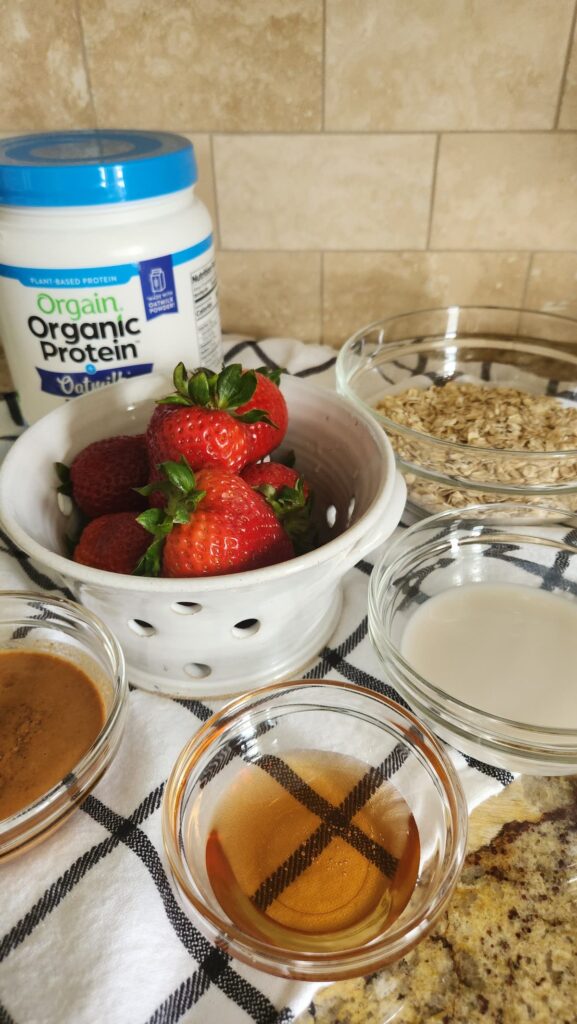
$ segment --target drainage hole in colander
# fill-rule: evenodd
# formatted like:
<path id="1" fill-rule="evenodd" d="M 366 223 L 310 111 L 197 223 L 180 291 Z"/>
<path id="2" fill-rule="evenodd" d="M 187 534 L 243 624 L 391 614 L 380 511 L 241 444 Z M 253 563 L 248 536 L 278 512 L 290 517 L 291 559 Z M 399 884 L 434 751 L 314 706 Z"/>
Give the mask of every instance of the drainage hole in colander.
<path id="1" fill-rule="evenodd" d="M 66 517 L 70 516 L 74 508 L 72 500 L 70 496 L 62 493 L 57 493 L 57 503 L 60 513 Z"/>
<path id="2" fill-rule="evenodd" d="M 328 526 L 332 529 L 335 525 L 337 517 L 337 510 L 334 504 L 327 507 L 325 514 L 326 521 Z"/>
<path id="3" fill-rule="evenodd" d="M 255 618 L 247 618 L 236 623 L 232 628 L 232 635 L 238 637 L 244 638 L 255 635 L 259 631 L 261 624 L 259 620 Z"/>
<path id="4" fill-rule="evenodd" d="M 157 632 L 155 627 L 143 620 L 137 619 L 128 620 L 128 627 L 137 635 L 144 637 L 148 637 L 152 636 Z"/>
<path id="5" fill-rule="evenodd" d="M 195 602 L 176 602 L 171 605 L 171 610 L 176 613 L 184 615 L 191 615 L 201 611 L 202 605 Z"/>
<path id="6" fill-rule="evenodd" d="M 210 675 L 212 671 L 211 667 L 202 663 L 188 663 L 184 665 L 184 672 L 191 677 L 197 679 L 204 678 Z"/>

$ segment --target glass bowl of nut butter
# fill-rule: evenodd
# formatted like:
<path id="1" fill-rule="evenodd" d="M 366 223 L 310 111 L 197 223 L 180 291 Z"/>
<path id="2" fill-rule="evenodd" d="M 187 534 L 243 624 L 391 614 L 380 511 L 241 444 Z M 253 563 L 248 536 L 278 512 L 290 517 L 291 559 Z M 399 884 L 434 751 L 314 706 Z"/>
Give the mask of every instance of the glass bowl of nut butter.
<path id="1" fill-rule="evenodd" d="M 117 751 L 125 720 L 127 688 L 123 654 L 115 637 L 93 614 L 68 599 L 21 591 L 0 591 L 0 863 L 46 838 L 69 817 L 103 775 Z"/>

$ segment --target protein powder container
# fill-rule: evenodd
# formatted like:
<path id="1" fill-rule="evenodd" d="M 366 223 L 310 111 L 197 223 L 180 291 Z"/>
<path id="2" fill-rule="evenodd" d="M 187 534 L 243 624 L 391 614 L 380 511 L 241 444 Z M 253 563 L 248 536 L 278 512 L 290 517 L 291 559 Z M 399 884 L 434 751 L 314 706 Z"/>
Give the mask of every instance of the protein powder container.
<path id="1" fill-rule="evenodd" d="M 211 220 L 206 208 L 194 193 L 197 172 L 192 142 L 173 133 L 114 130 L 38 134 L 0 140 L 0 335 L 25 419 L 31 423 L 63 401 L 121 379 L 161 371 L 170 374 L 180 360 L 190 369 L 200 365 L 216 370 L 223 364 Z"/>

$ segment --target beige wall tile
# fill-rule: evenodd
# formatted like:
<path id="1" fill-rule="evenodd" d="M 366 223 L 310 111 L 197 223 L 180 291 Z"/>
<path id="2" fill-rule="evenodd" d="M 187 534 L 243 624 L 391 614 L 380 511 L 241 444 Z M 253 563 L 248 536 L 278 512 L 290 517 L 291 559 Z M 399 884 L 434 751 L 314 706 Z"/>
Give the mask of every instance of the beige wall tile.
<path id="1" fill-rule="evenodd" d="M 83 62 L 80 28 L 77 17 L 75 0 L 61 0 L 57 3 L 43 3 L 36 0 L 11 0 L 0 5 L 0 37 L 2 44 L 2 58 L 0 62 L 0 93 L 2 97 L 0 116 L 0 131 L 15 134 L 46 130 L 90 127 L 94 124 L 86 75 Z"/>
<path id="2" fill-rule="evenodd" d="M 340 136 L 336 135 L 250 136 L 214 137 L 215 167 L 222 247 L 232 249 L 294 250 L 305 249 L 363 249 L 424 248 L 426 243 L 435 142 L 433 136 Z"/>
<path id="3" fill-rule="evenodd" d="M 559 315 L 577 318 L 577 253 L 571 252 L 561 253 L 536 253 L 532 260 L 525 301 L 526 308 L 540 310 Z"/>
<path id="4" fill-rule="evenodd" d="M 193 144 L 198 172 L 198 180 L 195 189 L 195 193 L 208 208 L 213 224 L 213 232 L 216 244 L 218 244 L 218 222 L 214 181 L 210 135 L 203 134 L 189 134 L 187 136 Z"/>
<path id="5" fill-rule="evenodd" d="M 416 310 L 455 305 L 486 305 L 520 307 L 529 260 L 528 254 L 508 253 L 426 253 L 404 252 L 389 254 L 357 253 L 325 254 L 324 261 L 323 341 L 338 347 L 356 331 L 372 321 Z"/>
<path id="6" fill-rule="evenodd" d="M 436 182 L 431 245 L 433 249 L 478 249 L 569 250 L 577 247 L 577 133 L 543 133 L 525 134 L 459 134 L 442 136 Z"/>
<path id="7" fill-rule="evenodd" d="M 91 79 L 99 125 L 149 127 L 153 124 L 184 131 L 243 130 L 316 130 L 321 124 L 322 63 L 322 0 L 246 0 L 235 4 L 225 0 L 175 0 L 153 3 L 147 0 L 80 0 Z"/>
<path id="8" fill-rule="evenodd" d="M 423 0 L 328 0 L 326 50 L 326 127 L 338 130 L 367 130 L 536 129 L 553 127 L 573 8 L 573 0 L 554 0 L 554 17 L 551 0 L 485 0 L 465 3 L 461 0 L 444 0 L 440 3 Z"/>
<path id="9" fill-rule="evenodd" d="M 217 258 L 220 302 L 223 330 L 259 338 L 270 336 L 288 336 L 311 342 L 319 342 L 321 330 L 321 257 L 319 253 L 237 252 L 219 252 Z"/>
<path id="10" fill-rule="evenodd" d="M 577 23 L 574 32 L 570 58 L 567 70 L 559 121 L 559 127 L 565 129 L 577 129 Z"/>

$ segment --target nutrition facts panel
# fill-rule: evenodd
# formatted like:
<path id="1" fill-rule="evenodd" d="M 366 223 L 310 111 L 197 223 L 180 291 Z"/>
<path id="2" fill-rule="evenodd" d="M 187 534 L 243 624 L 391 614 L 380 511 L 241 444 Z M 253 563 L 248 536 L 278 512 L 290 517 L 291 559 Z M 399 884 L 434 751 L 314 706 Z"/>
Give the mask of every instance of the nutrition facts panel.
<path id="1" fill-rule="evenodd" d="M 213 365 L 215 356 L 219 353 L 221 344 L 221 335 L 215 261 L 211 260 L 208 264 L 191 272 L 191 283 L 195 316 L 201 360 L 203 364 Z"/>

